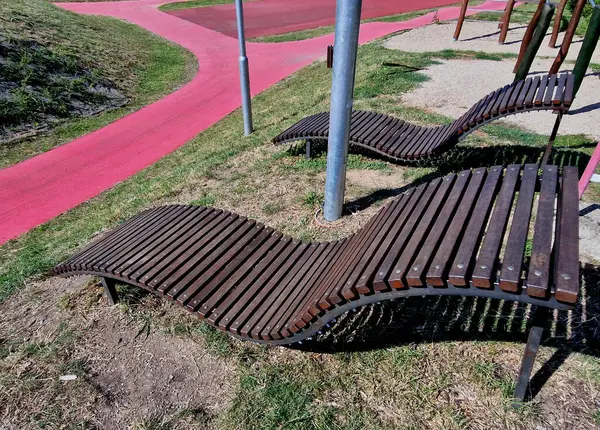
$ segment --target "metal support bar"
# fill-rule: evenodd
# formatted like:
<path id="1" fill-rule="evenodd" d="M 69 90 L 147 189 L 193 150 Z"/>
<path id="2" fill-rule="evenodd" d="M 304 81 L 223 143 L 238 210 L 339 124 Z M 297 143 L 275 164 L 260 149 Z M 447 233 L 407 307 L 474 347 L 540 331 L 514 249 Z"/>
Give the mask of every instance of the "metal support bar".
<path id="1" fill-rule="evenodd" d="M 594 151 L 586 167 L 584 172 L 579 181 L 578 187 L 579 189 L 579 198 L 580 200 L 585 191 L 590 181 L 593 181 L 594 173 L 596 169 L 600 163 L 600 142 L 598 142 Z"/>
<path id="2" fill-rule="evenodd" d="M 362 0 L 337 0 L 336 4 L 335 49 L 335 54 L 333 58 L 333 79 L 332 83 L 327 162 L 325 191 L 324 218 L 328 221 L 335 221 L 341 217 L 344 199 L 350 120 L 353 107 L 353 97 L 360 19 Z"/>
<path id="3" fill-rule="evenodd" d="M 245 135 L 250 135 L 253 131 L 251 105 L 248 59 L 246 55 L 245 35 L 242 0 L 235 0 L 237 26 L 239 47 L 240 53 L 239 59 L 240 79 L 242 103 L 244 126 L 244 131 Z"/>
<path id="4" fill-rule="evenodd" d="M 558 131 L 563 115 L 563 111 L 559 111 L 554 125 L 547 145 L 542 159 L 541 165 L 542 169 L 547 163 L 553 147 Z"/>
<path id="5" fill-rule="evenodd" d="M 306 150 L 305 158 L 308 160 L 312 159 L 311 158 L 311 152 L 312 140 L 308 139 L 305 144 L 305 152 Z"/>
<path id="6" fill-rule="evenodd" d="M 526 395 L 529 387 L 529 383 L 535 359 L 540 345 L 545 324 L 548 313 L 548 308 L 537 307 L 534 312 L 532 324 L 529 333 L 528 338 L 516 383 L 514 397 L 518 402 L 515 406 L 524 401 Z"/>
<path id="7" fill-rule="evenodd" d="M 515 82 L 525 79 L 529 71 L 549 27 L 555 9 L 553 5 L 549 4 L 544 4 L 540 13 L 539 19 L 535 28 L 535 30 L 527 47 L 521 58 L 515 77 Z"/>
<path id="8" fill-rule="evenodd" d="M 116 289 L 116 282 L 114 279 L 110 278 L 101 277 L 101 283 L 104 289 L 107 299 L 108 303 L 112 306 L 118 303 L 118 295 Z"/>

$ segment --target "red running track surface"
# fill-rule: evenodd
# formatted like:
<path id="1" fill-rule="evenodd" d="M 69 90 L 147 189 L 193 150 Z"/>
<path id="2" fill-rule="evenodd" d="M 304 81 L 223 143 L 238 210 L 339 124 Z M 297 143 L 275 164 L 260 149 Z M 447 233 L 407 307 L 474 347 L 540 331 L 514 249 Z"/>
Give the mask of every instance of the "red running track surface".
<path id="1" fill-rule="evenodd" d="M 244 13 L 246 37 L 251 38 L 262 36 L 297 31 L 335 24 L 335 16 L 336 0 L 261 0 L 244 3 Z M 171 11 L 167 13 L 232 37 L 237 37 L 235 6 L 230 4 L 208 7 L 202 7 Z M 363 0 L 361 19 L 367 19 L 438 7 L 457 3 L 459 0 Z"/>

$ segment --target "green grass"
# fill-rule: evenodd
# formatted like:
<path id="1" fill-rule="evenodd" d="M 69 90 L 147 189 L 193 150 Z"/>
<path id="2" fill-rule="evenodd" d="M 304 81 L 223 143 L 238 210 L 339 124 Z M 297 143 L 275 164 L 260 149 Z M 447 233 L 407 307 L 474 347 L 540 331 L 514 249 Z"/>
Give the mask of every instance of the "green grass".
<path id="1" fill-rule="evenodd" d="M 159 7 L 159 10 L 163 11 L 163 12 L 175 10 L 179 10 L 192 8 L 212 6 L 216 5 L 225 4 L 230 4 L 234 2 L 233 0 L 194 0 L 190 1 L 178 2 L 164 4 Z M 242 0 L 245 1 L 250 1 L 248 0 Z"/>
<path id="2" fill-rule="evenodd" d="M 167 41 L 135 25 L 111 18 L 81 15 L 65 11 L 42 0 L 16 0 L 0 3 L 0 30 L 5 38 L 31 41 L 41 44 L 52 52 L 70 59 L 76 59 L 78 65 L 93 72 L 94 76 L 111 81 L 130 101 L 125 107 L 105 112 L 93 117 L 68 120 L 59 124 L 48 134 L 44 134 L 7 145 L 0 144 L 0 169 L 65 143 L 77 137 L 101 127 L 171 92 L 194 75 L 196 64 L 193 55 L 186 50 Z"/>
<path id="3" fill-rule="evenodd" d="M 272 35 L 262 36 L 248 39 L 252 42 L 275 43 L 309 39 L 333 33 L 336 27 L 332 25 L 330 26 L 326 26 L 286 33 Z M 411 12 L 370 19 L 361 20 L 362 23 L 373 22 L 396 22 L 405 21 L 422 16 L 437 9 L 425 9 Z"/>

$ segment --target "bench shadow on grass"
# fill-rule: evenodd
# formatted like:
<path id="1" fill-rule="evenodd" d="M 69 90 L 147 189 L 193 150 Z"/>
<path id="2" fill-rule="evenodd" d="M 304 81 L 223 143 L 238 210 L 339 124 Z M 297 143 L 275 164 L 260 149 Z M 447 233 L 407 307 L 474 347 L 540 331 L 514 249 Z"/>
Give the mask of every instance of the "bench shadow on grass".
<path id="1" fill-rule="evenodd" d="M 530 321 L 531 305 L 485 298 L 444 296 L 435 297 L 428 296 L 406 298 L 366 306 L 354 312 L 350 312 L 339 318 L 331 330 L 311 342 L 304 344 L 303 348 L 321 352 L 362 351 L 422 342 L 467 341 L 508 341 L 526 344 Z M 536 396 L 543 385 L 568 357 L 572 351 L 600 357 L 600 267 L 585 264 L 581 269 L 582 300 L 572 311 L 554 311 L 547 322 L 543 345 L 557 348 L 552 356 L 532 378 L 529 391 L 530 399 Z M 514 145 L 510 146 L 476 147 L 457 147 L 442 157 L 412 164 L 417 166 L 435 168 L 434 172 L 420 178 L 412 184 L 394 189 L 383 189 L 347 203 L 353 210 L 366 208 L 377 201 L 396 195 L 421 182 L 440 176 L 476 167 L 540 162 L 545 148 Z M 557 149 L 552 152 L 549 163 L 561 166 L 577 166 L 581 174 L 591 157 L 579 151 L 568 149 Z"/>

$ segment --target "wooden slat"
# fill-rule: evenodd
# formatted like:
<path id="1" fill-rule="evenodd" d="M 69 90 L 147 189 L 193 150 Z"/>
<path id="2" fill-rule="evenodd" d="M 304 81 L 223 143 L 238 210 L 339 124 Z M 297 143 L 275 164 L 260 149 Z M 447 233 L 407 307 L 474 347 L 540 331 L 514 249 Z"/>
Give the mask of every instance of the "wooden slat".
<path id="1" fill-rule="evenodd" d="M 548 75 L 544 75 L 541 80 L 538 89 L 537 93 L 535 97 L 534 104 L 536 106 L 540 106 L 544 103 L 543 102 L 544 95 L 548 85 L 548 79 L 549 79 Z"/>
<path id="2" fill-rule="evenodd" d="M 572 103 L 574 96 L 574 77 L 572 74 L 568 74 L 567 80 L 566 83 L 566 87 L 563 100 L 563 105 L 567 107 L 569 107 Z"/>
<path id="3" fill-rule="evenodd" d="M 558 81 L 556 91 L 552 99 L 552 104 L 556 106 L 561 105 L 563 100 L 563 97 L 566 86 L 567 76 L 568 76 L 566 73 L 561 75 Z"/>
<path id="4" fill-rule="evenodd" d="M 499 166 L 493 166 L 489 171 L 485 182 L 481 190 L 460 245 L 459 245 L 453 262 L 449 270 L 449 282 L 456 286 L 469 286 L 468 282 L 472 271 L 481 238 L 484 232 L 485 224 L 492 208 L 496 192 L 503 169 Z"/>
<path id="5" fill-rule="evenodd" d="M 525 107 L 527 97 L 534 82 L 532 78 L 529 78 L 524 81 L 524 85 L 522 90 L 519 95 L 516 102 L 516 108 L 517 110 L 522 109 Z"/>
<path id="6" fill-rule="evenodd" d="M 557 253 L 556 266 L 556 299 L 562 302 L 575 304 L 577 302 L 579 291 L 579 218 L 578 195 L 578 171 L 576 167 L 564 167 L 559 202 L 559 221 L 558 219 L 559 233 L 556 242 Z"/>
<path id="7" fill-rule="evenodd" d="M 528 108 L 532 106 L 535 102 L 535 95 L 540 85 L 541 79 L 539 76 L 536 76 L 531 84 L 527 93 L 527 97 L 525 97 L 525 107 Z"/>
<path id="8" fill-rule="evenodd" d="M 439 287 L 444 286 L 447 269 L 454 256 L 457 244 L 459 243 L 466 227 L 474 203 L 478 195 L 487 171 L 485 168 L 479 168 L 474 171 L 466 191 L 452 220 L 450 226 L 443 239 L 427 272 L 426 279 L 428 284 Z"/>
<path id="9" fill-rule="evenodd" d="M 507 104 L 506 109 L 508 111 L 512 111 L 517 109 L 517 101 L 520 97 L 523 92 L 526 85 L 525 85 L 527 81 L 523 80 L 524 81 L 519 81 L 516 85 L 514 90 Z"/>
<path id="10" fill-rule="evenodd" d="M 520 287 L 520 279 L 524 253 L 532 207 L 537 178 L 537 172 L 538 166 L 535 164 L 525 164 L 523 172 L 517 202 L 513 219 L 518 221 L 512 223 L 507 241 L 505 254 L 503 259 L 499 285 L 502 290 L 509 292 L 517 292 Z"/>
<path id="11" fill-rule="evenodd" d="M 428 235 L 427 240 L 412 264 L 411 268 L 406 277 L 409 286 L 418 287 L 424 286 L 425 278 L 425 274 L 429 266 L 430 262 L 439 246 L 442 239 L 453 217 L 456 207 L 462 196 L 470 177 L 470 171 L 464 171 L 465 175 L 460 174 L 447 177 L 454 185 L 432 229 Z"/>
<path id="12" fill-rule="evenodd" d="M 520 165 L 508 165 L 504 178 L 483 243 L 476 262 L 472 277 L 472 281 L 475 286 L 481 288 L 491 288 L 493 284 L 498 262 L 498 258 L 513 202 L 515 193 L 515 189 L 519 179 L 520 173 Z"/>
<path id="13" fill-rule="evenodd" d="M 429 234 L 438 215 L 442 210 L 449 192 L 453 183 L 453 177 L 449 176 L 442 179 L 440 185 L 422 217 L 420 218 L 417 226 L 410 238 L 409 242 L 400 255 L 387 281 L 391 287 L 397 289 L 409 287 L 405 280 L 405 278 L 410 271 L 419 272 L 421 268 L 417 266 L 413 267 L 412 263 L 416 258 L 421 249 L 429 239 Z"/>
<path id="14" fill-rule="evenodd" d="M 550 267 L 550 261 L 552 253 L 552 238 L 555 224 L 554 220 L 555 200 L 557 188 L 558 170 L 557 166 L 545 166 L 543 170 L 543 175 L 542 179 L 535 224 L 531 257 L 528 271 L 526 292 L 529 296 L 536 297 L 547 298 L 549 294 L 549 282 L 551 278 Z"/>
<path id="15" fill-rule="evenodd" d="M 552 105 L 553 96 L 557 81 L 557 75 L 551 75 L 545 94 L 543 103 L 547 106 Z"/>

